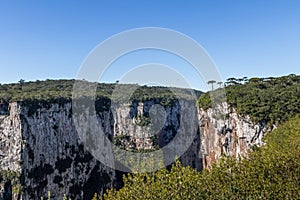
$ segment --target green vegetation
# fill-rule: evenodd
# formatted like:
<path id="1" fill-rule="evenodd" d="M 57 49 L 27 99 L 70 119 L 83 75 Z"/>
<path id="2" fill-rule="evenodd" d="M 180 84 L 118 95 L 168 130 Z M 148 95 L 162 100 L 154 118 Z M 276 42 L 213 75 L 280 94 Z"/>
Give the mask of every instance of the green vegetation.
<path id="1" fill-rule="evenodd" d="M 199 97 L 200 93 L 199 91 L 189 89 L 158 87 L 154 87 L 140 86 L 136 84 L 117 84 L 97 83 L 93 83 L 82 80 L 77 81 L 82 84 L 78 86 L 80 93 L 75 95 L 76 98 L 90 98 L 95 101 L 95 106 L 96 112 L 100 112 L 107 111 L 110 107 L 111 103 L 122 103 L 143 102 L 149 100 L 153 100 L 157 103 L 165 107 L 173 105 L 178 100 L 182 99 L 194 101 Z M 61 106 L 67 102 L 71 102 L 73 93 L 73 87 L 76 80 L 51 80 L 31 82 L 26 82 L 20 79 L 19 83 L 7 84 L 0 85 L 0 106 L 4 103 L 20 101 L 29 108 L 28 113 L 29 116 L 33 115 L 39 107 L 49 107 L 53 103 L 57 103 Z M 96 91 L 94 95 L 92 91 Z"/>
<path id="2" fill-rule="evenodd" d="M 142 127 L 147 126 L 151 123 L 151 118 L 148 116 L 146 116 L 139 114 L 136 116 L 135 115 L 136 123 L 137 125 Z"/>
<path id="3" fill-rule="evenodd" d="M 91 83 L 86 81 L 81 81 L 84 86 L 93 90 L 96 84 L 97 84 L 96 94 L 96 98 L 108 98 L 110 99 L 113 95 L 115 101 L 125 100 L 124 97 L 130 96 L 130 101 L 143 101 L 155 99 L 165 102 L 165 104 L 170 104 L 172 101 L 172 99 L 178 99 L 182 98 L 187 99 L 192 99 L 192 95 L 194 92 L 196 96 L 199 96 L 200 92 L 195 90 L 178 88 L 156 87 L 139 86 L 136 84 L 118 84 L 117 91 L 119 92 L 115 92 L 116 84 L 98 83 Z M 0 102 L 10 102 L 30 100 L 42 100 L 47 101 L 55 99 L 72 99 L 73 84 L 75 83 L 75 80 L 51 80 L 31 82 L 25 82 L 24 80 L 20 80 L 19 83 L 7 84 L 0 85 Z M 81 95 L 89 95 L 89 90 L 84 87 Z M 133 91 L 133 93 L 129 95 L 127 91 Z"/>
<path id="4" fill-rule="evenodd" d="M 300 130 L 299 126 L 300 122 L 300 118 L 293 118 L 273 132 L 265 137 L 266 145 L 249 154 L 247 158 L 236 160 L 233 158 L 224 158 L 214 165 L 210 171 L 206 170 L 199 172 L 189 167 L 182 166 L 179 161 L 174 164 L 170 171 L 163 169 L 156 172 L 131 174 L 124 176 L 124 187 L 118 191 L 114 189 L 109 190 L 102 198 L 107 200 L 111 199 L 115 200 L 122 199 L 300 199 Z"/>
<path id="5" fill-rule="evenodd" d="M 22 193 L 21 176 L 20 172 L 13 171 L 9 170 L 1 170 L 0 173 L 0 177 L 1 181 L 0 182 L 6 183 L 7 182 L 11 182 L 12 188 L 12 193 L 15 194 L 20 194 Z"/>
<path id="6" fill-rule="evenodd" d="M 282 124 L 297 113 L 300 113 L 300 76 L 292 75 L 275 78 L 271 77 L 267 78 L 252 78 L 248 80 L 246 77 L 239 79 L 232 78 L 228 79 L 226 83 L 227 87 L 225 88 L 227 101 L 231 107 L 235 108 L 237 112 L 243 116 L 249 115 L 254 122 L 263 122 L 269 125 L 275 124 L 276 125 Z M 200 96 L 197 104 L 205 110 L 212 106 L 211 105 L 210 93 L 205 94 Z M 215 94 L 212 96 L 218 95 L 219 89 L 212 91 Z"/>
<path id="7" fill-rule="evenodd" d="M 62 98 L 71 98 L 72 94 L 71 93 L 74 81 L 75 80 L 45 80 L 47 81 L 25 82 L 24 81 L 17 83 L 0 85 L 0 101 L 9 102 L 29 100 L 46 100 Z"/>
<path id="8" fill-rule="evenodd" d="M 126 149 L 130 148 L 128 149 L 135 149 L 135 144 L 130 137 L 131 136 L 125 135 L 115 135 L 113 139 L 113 144 L 117 146 L 123 150 L 125 150 L 127 145 L 128 146 L 130 146 Z"/>

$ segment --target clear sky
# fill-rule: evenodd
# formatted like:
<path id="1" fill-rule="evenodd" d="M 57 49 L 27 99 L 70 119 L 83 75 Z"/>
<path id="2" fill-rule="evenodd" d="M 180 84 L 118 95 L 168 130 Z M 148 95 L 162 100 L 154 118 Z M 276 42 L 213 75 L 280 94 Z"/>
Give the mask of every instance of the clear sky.
<path id="1" fill-rule="evenodd" d="M 253 0 L 249 1 L 233 0 L 220 1 L 182 0 L 119 0 L 77 1 L 65 0 L 33 1 L 0 0 L 0 83 L 16 82 L 20 79 L 31 80 L 57 79 L 64 78 L 75 78 L 82 63 L 92 49 L 102 41 L 115 34 L 130 29 L 144 27 L 162 27 L 176 30 L 191 37 L 204 47 L 216 64 L 220 73 L 224 80 L 230 77 L 262 77 L 288 75 L 292 73 L 300 74 L 300 0 Z M 185 63 L 172 58 L 168 55 L 144 51 L 146 52 L 127 56 L 122 64 L 122 58 L 102 79 L 106 81 L 115 82 L 126 70 L 121 71 L 122 65 L 132 66 L 149 62 L 172 60 L 171 65 L 175 65 L 179 71 L 186 68 Z M 193 87 L 202 89 L 197 76 L 190 74 L 189 78 Z"/>

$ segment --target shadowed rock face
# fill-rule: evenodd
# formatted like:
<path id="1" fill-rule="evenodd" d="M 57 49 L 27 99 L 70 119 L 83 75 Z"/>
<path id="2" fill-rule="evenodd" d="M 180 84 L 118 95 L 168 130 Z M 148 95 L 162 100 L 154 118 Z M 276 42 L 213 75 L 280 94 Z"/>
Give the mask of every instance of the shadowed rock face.
<path id="1" fill-rule="evenodd" d="M 0 101 L 0 115 L 6 115 L 10 112 L 8 110 L 9 104 L 7 103 L 1 103 Z"/>
<path id="2" fill-rule="evenodd" d="M 11 170 L 20 172 L 21 184 L 23 188 L 23 193 L 20 198 L 25 199 L 37 199 L 48 196 L 48 190 L 54 199 L 62 199 L 64 193 L 73 199 L 91 199 L 96 191 L 101 194 L 107 188 L 111 188 L 115 180 L 115 171 L 99 163 L 90 153 L 86 151 L 78 136 L 73 123 L 72 116 L 71 104 L 67 103 L 63 105 L 56 104 L 44 105 L 40 104 L 39 108 L 34 113 L 28 110 L 33 109 L 22 103 L 11 103 L 9 116 L 2 115 L 0 119 L 0 134 L 1 148 L 0 152 L 2 156 L 0 164 L 2 170 Z"/>
<path id="3" fill-rule="evenodd" d="M 49 190 L 53 199 L 61 199 L 64 194 L 73 199 L 91 199 L 96 192 L 102 194 L 105 189 L 121 185 L 120 173 L 100 163 L 86 150 L 77 133 L 72 116 L 72 104 L 68 102 L 60 103 L 40 102 L 33 104 L 21 102 L 9 104 L 8 113 L 0 114 L 0 169 L 5 171 L 10 170 L 19 172 L 20 183 L 23 189 L 22 195 L 12 194 L 14 199 L 40 199 L 40 197 L 47 197 Z M 159 110 L 153 110 L 153 105 L 160 102 L 153 101 L 135 102 L 131 104 L 122 104 L 112 109 L 104 109 L 97 114 L 97 120 L 105 134 L 122 145 L 124 149 L 131 150 L 132 148 L 153 150 L 166 145 L 175 137 L 180 127 L 185 130 L 184 120 L 190 120 L 191 106 L 195 106 L 194 102 L 173 103 L 163 108 L 163 113 Z M 263 125 L 254 125 L 249 118 L 241 119 L 235 112 L 229 113 L 226 103 L 215 109 L 210 109 L 206 112 L 200 109 L 197 112 L 198 121 L 193 128 L 196 132 L 191 145 L 180 159 L 184 165 L 189 165 L 200 170 L 208 167 L 223 154 L 237 157 L 240 154 L 245 154 L 252 145 L 261 145 L 261 139 L 265 131 Z M 158 124 L 159 130 L 155 130 L 156 138 L 147 130 L 151 113 L 156 115 L 162 115 L 163 123 L 153 117 L 152 123 Z M 221 112 L 227 113 L 229 117 L 224 119 L 217 114 Z M 5 196 L 4 186 L 1 182 L 2 192 Z"/>

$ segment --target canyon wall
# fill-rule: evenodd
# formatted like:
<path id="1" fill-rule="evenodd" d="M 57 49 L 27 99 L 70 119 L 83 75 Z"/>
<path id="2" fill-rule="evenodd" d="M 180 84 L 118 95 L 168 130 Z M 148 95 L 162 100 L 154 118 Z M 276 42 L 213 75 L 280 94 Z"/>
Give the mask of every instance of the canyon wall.
<path id="1" fill-rule="evenodd" d="M 85 148 L 77 133 L 72 116 L 72 102 L 56 102 L 35 101 L 31 102 L 21 102 L 11 103 L 0 111 L 0 169 L 5 172 L 10 171 L 17 172 L 13 175 L 19 177 L 19 183 L 15 183 L 8 177 L 4 178 L 0 177 L 2 194 L 0 200 L 10 196 L 14 199 L 37 199 L 48 196 L 48 190 L 52 199 L 62 199 L 64 194 L 74 199 L 91 199 L 95 192 L 102 194 L 105 189 L 113 187 L 121 181 L 118 172 L 102 164 L 89 153 Z M 160 106 L 158 99 L 141 102 L 133 102 L 129 104 L 122 104 L 110 109 L 105 109 L 97 113 L 97 120 L 106 134 L 116 144 L 127 150 L 155 150 L 168 144 L 176 135 L 179 130 L 187 131 L 184 121 L 190 120 L 195 102 L 174 102 L 168 105 Z M 223 154 L 236 157 L 240 154 L 244 154 L 255 145 L 260 146 L 262 143 L 261 139 L 266 131 L 263 124 L 253 124 L 249 117 L 242 118 L 233 110 L 229 112 L 228 105 L 225 103 L 207 111 L 196 109 L 197 122 L 192 130 L 196 131 L 192 143 L 186 152 L 180 158 L 184 165 L 189 165 L 200 170 L 208 167 Z M 155 123 L 153 130 L 149 132 L 150 125 Z M 86 121 L 87 125 L 96 123 L 92 121 Z"/>
<path id="2" fill-rule="evenodd" d="M 213 162 L 219 159 L 222 155 L 229 156 L 237 158 L 240 156 L 246 156 L 248 151 L 256 147 L 263 145 L 262 139 L 265 134 L 272 129 L 266 128 L 265 124 L 262 122 L 256 124 L 251 121 L 250 116 L 246 116 L 242 117 L 238 115 L 234 108 L 229 108 L 228 103 L 217 104 L 214 108 L 210 108 L 205 111 L 200 108 L 198 112 L 199 123 L 201 135 L 201 149 L 203 160 L 203 168 L 210 168 Z"/>
<path id="3" fill-rule="evenodd" d="M 103 165 L 93 157 L 90 153 L 86 151 L 76 132 L 72 117 L 71 103 L 60 104 L 58 103 L 35 103 L 34 105 L 21 103 L 11 103 L 9 106 L 9 116 L 1 115 L 2 122 L 0 127 L 4 127 L 0 130 L 1 140 L 1 150 L 4 157 L 1 161 L 1 170 L 19 171 L 20 184 L 23 191 L 17 198 L 24 199 L 37 199 L 48 197 L 48 190 L 52 199 L 62 199 L 64 194 L 73 199 L 91 199 L 96 191 L 101 194 L 106 188 L 113 187 L 115 176 L 115 171 Z M 14 185 L 12 185 L 12 191 L 14 194 Z M 109 113 L 103 113 L 103 115 L 109 115 Z M 103 120 L 99 116 L 99 121 Z M 16 195 L 12 198 L 16 200 Z"/>

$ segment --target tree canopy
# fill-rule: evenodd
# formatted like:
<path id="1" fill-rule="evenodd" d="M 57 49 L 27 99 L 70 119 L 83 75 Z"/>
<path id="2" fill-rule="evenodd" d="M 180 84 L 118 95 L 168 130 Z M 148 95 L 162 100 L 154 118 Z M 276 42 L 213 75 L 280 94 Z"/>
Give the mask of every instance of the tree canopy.
<path id="1" fill-rule="evenodd" d="M 71 100 L 72 96 L 73 86 L 76 80 L 50 80 L 30 82 L 25 82 L 22 78 L 19 83 L 5 84 L 0 85 L 0 102 L 10 102 L 19 101 L 38 100 L 49 101 L 58 99 Z M 155 99 L 159 99 L 164 101 L 168 103 L 175 99 L 181 98 L 189 100 L 199 96 L 201 92 L 197 91 L 197 90 L 168 87 L 150 86 L 152 87 L 144 86 L 140 86 L 136 84 L 129 84 L 107 83 L 90 83 L 81 79 L 82 83 L 87 83 L 88 87 L 93 87 L 97 84 L 96 94 L 96 99 L 106 98 L 107 99 L 111 99 L 113 94 L 115 95 L 115 99 L 120 100 L 129 95 L 126 93 L 134 88 L 134 92 L 130 96 L 130 101 L 143 101 Z M 86 88 L 81 95 L 86 95 L 88 92 Z M 114 93 L 116 87 L 119 87 L 117 95 Z"/>
<path id="2" fill-rule="evenodd" d="M 277 78 L 272 77 L 264 78 L 252 78 L 248 80 L 246 77 L 242 78 L 244 82 L 243 84 L 239 83 L 236 78 L 229 78 L 226 83 L 227 87 L 225 88 L 227 101 L 229 105 L 237 111 L 241 116 L 249 115 L 254 122 L 263 122 L 270 125 L 273 124 L 278 125 L 284 122 L 298 113 L 300 113 L 300 77 L 293 74 Z M 211 107 L 210 93 L 206 93 L 201 95 L 198 101 L 198 106 L 206 110 Z M 215 94 L 219 91 L 216 89 Z"/>

